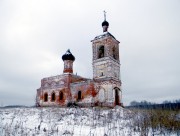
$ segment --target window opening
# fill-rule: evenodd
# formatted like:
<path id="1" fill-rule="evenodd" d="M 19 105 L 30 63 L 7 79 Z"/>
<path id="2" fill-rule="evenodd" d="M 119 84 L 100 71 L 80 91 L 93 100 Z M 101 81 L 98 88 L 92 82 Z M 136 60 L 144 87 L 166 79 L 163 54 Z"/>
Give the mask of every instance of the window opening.
<path id="1" fill-rule="evenodd" d="M 44 102 L 47 102 L 48 100 L 48 94 L 46 92 L 44 95 Z"/>
<path id="2" fill-rule="evenodd" d="M 99 58 L 105 57 L 104 56 L 104 46 L 101 46 L 99 49 L 98 59 Z"/>
<path id="3" fill-rule="evenodd" d="M 63 92 L 60 92 L 60 100 L 63 100 Z"/>
<path id="4" fill-rule="evenodd" d="M 104 76 L 103 72 L 101 72 L 101 76 Z"/>
<path id="5" fill-rule="evenodd" d="M 116 59 L 115 48 L 114 46 L 112 50 L 113 54 L 113 58 Z"/>
<path id="6" fill-rule="evenodd" d="M 53 92 L 51 97 L 51 101 L 55 101 L 55 93 Z"/>

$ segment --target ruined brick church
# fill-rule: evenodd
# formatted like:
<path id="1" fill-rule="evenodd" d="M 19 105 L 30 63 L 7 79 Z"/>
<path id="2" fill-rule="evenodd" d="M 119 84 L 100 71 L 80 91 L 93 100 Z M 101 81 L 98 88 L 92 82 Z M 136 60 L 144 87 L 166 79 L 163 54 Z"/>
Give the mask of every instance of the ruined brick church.
<path id="1" fill-rule="evenodd" d="M 86 78 L 75 74 L 73 74 L 73 65 L 75 58 L 69 49 L 63 56 L 62 54 L 62 59 L 64 62 L 64 67 L 63 74 L 44 78 L 41 81 L 41 86 L 38 90 L 37 88 L 36 103 L 37 106 L 54 106 L 65 107 L 73 104 L 81 107 L 96 106 L 114 107 L 114 106 L 118 105 L 122 106 L 122 95 L 120 75 L 120 69 L 119 46 L 119 42 L 112 34 L 108 32 L 109 23 L 107 22 L 106 17 L 102 23 L 103 31 L 101 35 L 95 37 L 91 42 L 92 42 L 93 60 L 92 64 L 93 68 L 93 79 Z"/>

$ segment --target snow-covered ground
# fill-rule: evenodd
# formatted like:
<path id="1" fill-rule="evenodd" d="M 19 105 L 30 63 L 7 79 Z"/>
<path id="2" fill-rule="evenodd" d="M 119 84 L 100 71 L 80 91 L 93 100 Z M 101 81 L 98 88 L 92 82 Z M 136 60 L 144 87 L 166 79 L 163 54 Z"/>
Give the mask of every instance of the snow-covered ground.
<path id="1" fill-rule="evenodd" d="M 0 109 L 0 136 L 8 135 L 9 136 L 50 136 L 59 136 L 63 135 L 68 136 L 139 136 L 149 134 L 147 135 L 151 136 L 150 129 L 143 132 L 142 130 L 138 130 L 136 125 L 135 127 L 134 122 L 137 118 L 141 118 L 141 116 L 135 114 L 129 110 L 120 107 L 116 107 L 113 109 L 95 107 L 97 108 L 69 108 L 47 107 L 44 108 L 4 108 Z"/>

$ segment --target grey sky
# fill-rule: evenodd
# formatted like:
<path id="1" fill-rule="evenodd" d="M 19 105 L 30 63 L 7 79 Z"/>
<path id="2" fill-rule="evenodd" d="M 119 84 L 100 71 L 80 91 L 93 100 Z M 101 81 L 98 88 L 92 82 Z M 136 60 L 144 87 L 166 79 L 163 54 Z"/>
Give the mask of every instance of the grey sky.
<path id="1" fill-rule="evenodd" d="M 5 105 L 14 104 L 18 104 L 33 105 L 36 93 L 36 89 L 40 87 L 40 80 L 44 77 L 55 75 L 62 74 L 63 70 L 63 62 L 60 58 L 69 48 L 76 58 L 74 65 L 74 72 L 82 76 L 92 78 L 92 51 L 91 40 L 96 36 L 102 33 L 101 24 L 103 20 L 103 10 L 107 10 L 107 21 L 110 23 L 109 32 L 115 36 L 120 43 L 121 74 L 123 93 L 123 101 L 126 106 L 130 101 L 135 100 L 139 101 L 144 100 L 155 102 L 161 102 L 165 100 L 172 100 L 180 98 L 180 34 L 180 0 L 171 0 L 129 0 L 125 1 L 117 0 L 112 1 L 104 0 L 78 0 L 74 1 L 66 0 L 55 0 L 51 1 L 47 0 L 33 0 L 29 1 L 19 0 L 1 0 L 0 3 L 0 89 L 0 102 Z"/>

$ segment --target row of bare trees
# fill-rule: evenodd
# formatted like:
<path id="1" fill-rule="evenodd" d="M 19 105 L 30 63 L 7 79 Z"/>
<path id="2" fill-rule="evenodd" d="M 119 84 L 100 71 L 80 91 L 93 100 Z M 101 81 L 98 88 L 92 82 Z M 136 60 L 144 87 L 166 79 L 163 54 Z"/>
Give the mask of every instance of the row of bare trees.
<path id="1" fill-rule="evenodd" d="M 174 111 L 170 110 L 154 109 L 131 109 L 135 115 L 134 118 L 133 124 L 134 128 L 135 131 L 139 131 L 144 132 L 144 135 L 146 135 L 149 133 L 151 133 L 152 136 L 157 135 L 166 135 L 177 134 L 177 136 L 179 136 L 180 134 L 180 111 L 178 110 Z"/>

